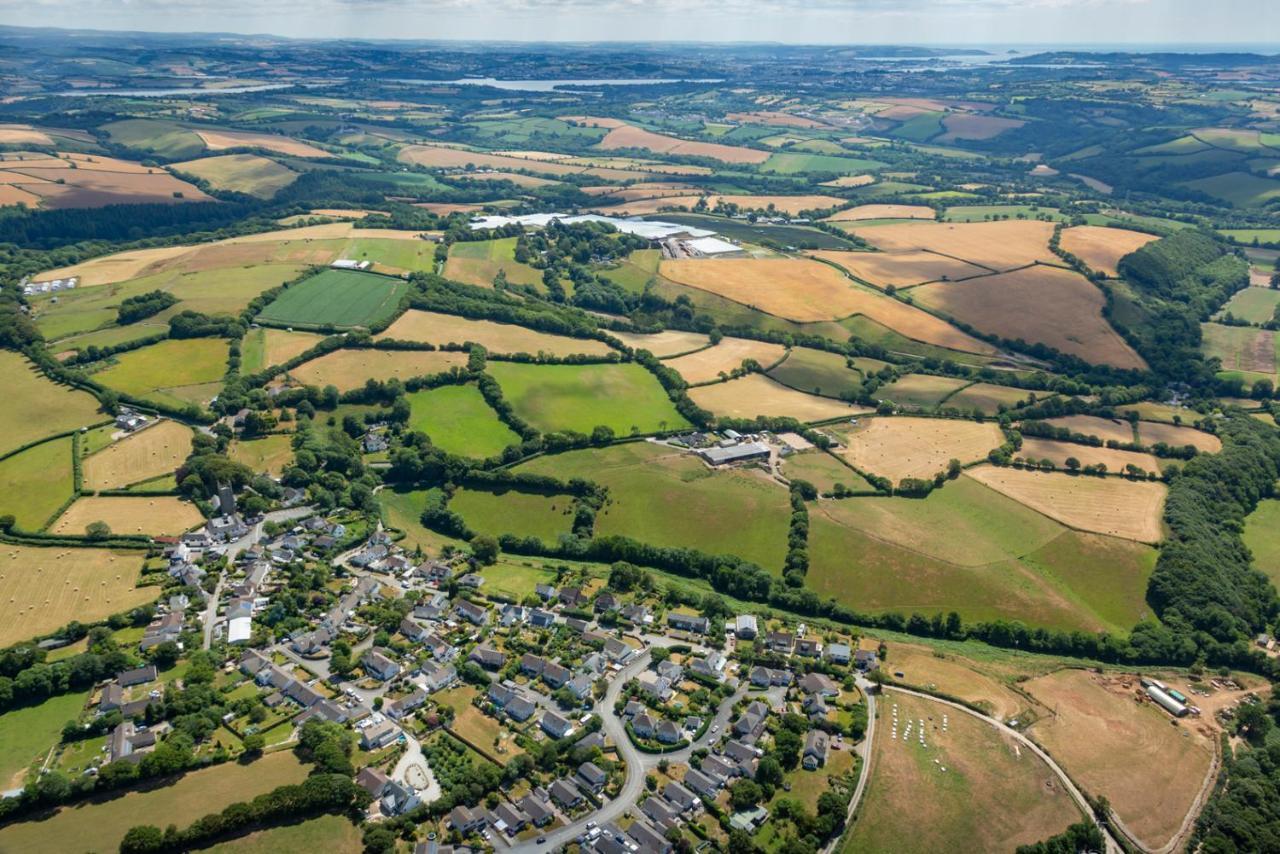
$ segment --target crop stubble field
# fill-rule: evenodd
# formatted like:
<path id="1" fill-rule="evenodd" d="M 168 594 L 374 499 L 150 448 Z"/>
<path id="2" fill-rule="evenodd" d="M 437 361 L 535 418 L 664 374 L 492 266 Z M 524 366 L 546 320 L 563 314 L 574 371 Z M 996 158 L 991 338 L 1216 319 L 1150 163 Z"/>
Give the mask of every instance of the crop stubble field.
<path id="1" fill-rule="evenodd" d="M 86 458 L 83 463 L 84 485 L 95 490 L 119 488 L 174 472 L 191 452 L 192 431 L 185 426 L 173 421 L 165 420 L 123 438 L 101 451 Z"/>
<path id="2" fill-rule="evenodd" d="M 907 287 L 945 279 L 951 281 L 989 274 L 986 269 L 963 261 L 930 252 L 914 250 L 886 252 L 855 252 L 832 250 L 820 250 L 809 253 L 812 257 L 836 264 L 860 280 L 879 287 L 892 286 L 896 288 Z"/>
<path id="3" fill-rule="evenodd" d="M 58 518 L 51 528 L 52 534 L 84 535 L 87 526 L 95 522 L 105 522 L 114 534 L 129 535 L 176 536 L 204 522 L 204 517 L 193 504 L 169 496 L 91 496 L 80 498 Z"/>
<path id="4" fill-rule="evenodd" d="M 1117 275 L 1116 265 L 1122 257 L 1157 239 L 1156 235 L 1109 227 L 1084 225 L 1065 229 L 1061 236 L 1061 249 L 1077 256 L 1091 269 L 1113 277 Z"/>
<path id="5" fill-rule="evenodd" d="M 519 326 L 413 309 L 404 313 L 383 332 L 376 336 L 375 340 L 390 339 L 438 344 L 478 343 L 491 353 L 506 354 L 527 353 L 533 355 L 543 352 L 560 357 L 577 354 L 606 355 L 613 351 L 604 342 L 590 339 L 580 339 L 540 332 Z"/>
<path id="6" fill-rule="evenodd" d="M 836 451 L 860 470 L 887 477 L 896 482 L 903 478 L 932 478 L 938 471 L 945 470 L 950 459 L 955 458 L 964 463 L 984 458 L 991 449 L 999 447 L 1005 440 L 996 424 L 957 420 L 903 417 L 888 418 L 877 417 L 868 419 L 853 427 L 836 432 L 846 440 L 846 447 Z"/>
<path id="7" fill-rule="evenodd" d="M 689 396 L 697 405 L 718 415 L 736 418 L 754 418 L 761 415 L 769 417 L 792 417 L 805 422 L 817 422 L 845 416 L 858 415 L 871 411 L 865 407 L 797 391 L 760 374 L 752 373 L 734 380 L 689 389 Z"/>
<path id="8" fill-rule="evenodd" d="M 464 352 L 441 351 L 392 350 L 362 348 L 338 350 L 299 365 L 289 373 L 297 381 L 322 387 L 331 384 L 343 391 L 361 386 L 369 379 L 384 381 L 394 378 L 405 380 L 414 377 L 441 373 L 453 368 L 466 367 L 468 355 Z"/>
<path id="9" fill-rule="evenodd" d="M 788 353 L 784 345 L 752 340 L 726 337 L 713 346 L 667 361 L 666 366 L 675 370 L 690 384 L 705 383 L 719 379 L 721 373 L 727 374 L 741 367 L 744 360 L 751 359 L 766 370 L 781 360 Z"/>

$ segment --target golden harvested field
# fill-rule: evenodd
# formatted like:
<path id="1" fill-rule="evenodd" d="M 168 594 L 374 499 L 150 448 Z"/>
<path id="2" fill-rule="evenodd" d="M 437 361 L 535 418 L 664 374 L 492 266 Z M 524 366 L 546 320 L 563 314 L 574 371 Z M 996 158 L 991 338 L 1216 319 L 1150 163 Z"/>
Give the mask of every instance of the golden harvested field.
<path id="1" fill-rule="evenodd" d="M 691 352 L 708 346 L 709 338 L 705 334 L 672 330 L 667 330 L 658 333 L 646 334 L 610 331 L 611 335 L 632 348 L 648 350 L 656 356 L 662 358 Z"/>
<path id="2" fill-rule="evenodd" d="M 908 374 L 879 389 L 876 393 L 881 399 L 891 401 L 900 406 L 925 407 L 933 407 L 942 403 L 943 399 L 967 385 L 969 381 L 949 377 L 920 374 Z"/>
<path id="3" fill-rule="evenodd" d="M 0 125 L 0 144 L 11 145 L 53 146 L 53 140 L 46 134 L 28 125 L 16 124 Z"/>
<path id="4" fill-rule="evenodd" d="M 258 148 L 273 151 L 285 155 L 306 158 L 332 158 L 332 154 L 309 144 L 282 135 L 235 131 L 212 131 L 200 130 L 196 132 L 210 150 L 216 151 L 234 148 Z"/>
<path id="5" fill-rule="evenodd" d="M 881 250 L 926 250 L 960 259 L 995 270 L 1006 270 L 1026 265 L 1038 260 L 1049 263 L 1062 263 L 1047 247 L 1055 226 L 1050 222 L 1010 220 L 995 222 L 953 223 L 924 222 L 874 225 L 856 228 L 855 232 Z"/>
<path id="6" fill-rule="evenodd" d="M 910 292 L 920 303 L 985 331 L 1006 338 L 1042 343 L 1095 364 L 1104 364 L 1127 369 L 1146 369 L 1146 364 L 1102 315 L 1105 298 L 1101 290 L 1075 272 L 1055 267 L 1035 266 L 1015 271 L 958 282 L 924 285 Z"/>
<path id="7" fill-rule="evenodd" d="M 140 171 L 132 167 L 113 172 L 103 168 L 74 168 L 67 160 L 49 160 L 36 167 L 7 165 L 12 167 L 6 173 L 6 183 L 13 184 L 40 197 L 42 208 L 88 208 L 127 203 L 170 204 L 197 201 L 211 201 L 210 197 L 194 185 L 179 179 L 159 168 Z"/>
<path id="8" fill-rule="evenodd" d="M 875 177 L 868 174 L 862 174 L 864 175 L 842 176 L 831 181 L 823 182 L 822 186 L 826 186 L 840 188 L 854 188 L 869 185 L 875 183 Z"/>
<path id="9" fill-rule="evenodd" d="M 772 126 L 806 128 L 821 128 L 826 126 L 820 122 L 812 119 L 783 112 L 772 111 L 729 113 L 724 117 L 729 121 Z"/>
<path id="10" fill-rule="evenodd" d="M 946 406 L 968 411 L 975 408 L 989 414 L 995 414 L 1001 405 L 1011 408 L 1026 400 L 1032 392 L 1022 389 L 985 383 L 975 383 L 947 399 Z M 1037 400 L 1051 396 L 1043 393 L 1037 393 Z"/>
<path id="11" fill-rule="evenodd" d="M 1199 451 L 1214 453 L 1221 450 L 1222 442 L 1217 436 L 1186 426 L 1140 421 L 1138 427 L 1140 441 L 1147 446 L 1162 442 L 1172 446 L 1194 445 Z"/>
<path id="12" fill-rule="evenodd" d="M 257 371 L 269 366 L 282 364 L 310 349 L 323 340 L 324 336 L 314 333 L 290 331 L 267 327 L 261 327 L 246 334 L 242 347 L 243 369 L 247 372 Z"/>
<path id="13" fill-rule="evenodd" d="M 1162 514 L 1167 488 L 1163 483 L 1051 473 L 983 465 L 968 471 L 967 475 L 1005 495 L 1071 528 L 1147 543 L 1158 543 L 1163 537 Z"/>
<path id="14" fill-rule="evenodd" d="M 899 218 L 932 220 L 936 218 L 935 208 L 919 205 L 889 204 L 866 204 L 840 211 L 827 218 L 827 222 L 854 221 L 878 219 L 892 219 Z"/>
<path id="15" fill-rule="evenodd" d="M 156 248 L 133 250 L 99 257 L 78 264 L 46 271 L 35 277 L 38 282 L 60 278 L 79 277 L 78 288 L 122 282 L 145 275 L 149 267 L 158 262 L 178 257 L 192 251 L 190 246 L 169 246 Z"/>
<path id="16" fill-rule="evenodd" d="M 661 262 L 659 272 L 671 281 L 707 291 L 776 316 L 801 322 L 834 320 L 861 314 L 909 338 L 947 348 L 976 353 L 994 354 L 994 348 L 967 335 L 944 321 L 918 309 L 874 291 L 858 286 L 833 267 L 810 259 L 720 259 L 716 260 L 674 260 Z"/>
<path id="17" fill-rule="evenodd" d="M 802 393 L 782 385 L 760 374 L 753 373 L 744 377 L 727 382 L 690 389 L 689 396 L 697 405 L 718 415 L 739 418 L 753 418 L 761 415 L 772 417 L 790 416 L 805 422 L 820 421 L 845 416 L 859 415 L 869 411 L 867 408 Z"/>
<path id="18" fill-rule="evenodd" d="M 40 196 L 16 186 L 9 184 L 0 184 L 0 206 L 6 206 L 23 204 L 30 208 L 38 207 L 40 200 Z"/>
<path id="19" fill-rule="evenodd" d="M 989 451 L 1002 445 L 1005 439 L 998 427 L 990 423 L 980 424 L 973 421 L 906 417 L 875 417 L 842 431 L 845 447 L 836 451 L 860 470 L 899 481 L 905 478 L 932 478 L 938 471 L 945 470 L 951 458 L 959 459 L 963 463 L 985 458 Z"/>
<path id="20" fill-rule="evenodd" d="M 388 329 L 376 336 L 376 340 L 393 339 L 437 344 L 462 343 L 469 342 L 479 344 L 494 353 L 504 354 L 545 352 L 557 356 L 565 356 L 575 354 L 606 355 L 613 350 L 601 341 L 589 339 L 580 339 L 540 332 L 519 326 L 419 310 L 410 310 L 397 319 Z"/>
<path id="21" fill-rule="evenodd" d="M 87 489 L 96 490 L 121 488 L 174 472 L 191 452 L 192 430 L 174 421 L 164 420 L 116 442 L 83 460 L 83 481 Z"/>
<path id="22" fill-rule="evenodd" d="M 1001 680 L 977 668 L 973 662 L 958 656 L 938 653 L 928 646 L 891 642 L 884 670 L 891 681 L 942 692 L 979 706 L 988 714 L 1001 720 L 1011 719 L 1029 705 L 1028 701 L 1011 689 Z M 892 675 L 900 670 L 904 674 L 900 680 Z"/>
<path id="23" fill-rule="evenodd" d="M 34 368 L 25 358 L 11 351 L 0 351 L 0 374 L 5 380 L 4 390 L 9 403 L 0 419 L 0 453 L 5 453 L 42 437 L 105 421 L 110 417 L 99 411 L 99 402 L 88 393 L 53 383 Z"/>
<path id="24" fill-rule="evenodd" d="M 5 619 L 0 625 L 0 646 L 4 647 L 60 628 L 72 620 L 91 623 L 149 602 L 156 598 L 160 588 L 135 588 L 143 562 L 143 553 L 79 548 L 41 548 L 7 544 L 0 547 L 0 601 L 5 603 Z"/>
<path id="25" fill-rule="evenodd" d="M 770 157 L 769 152 L 720 144 L 688 141 L 652 132 L 629 125 L 622 125 L 612 129 L 596 147 L 607 150 L 638 148 L 661 153 L 707 157 L 729 163 L 762 163 Z"/>
<path id="26" fill-rule="evenodd" d="M 648 173 L 630 170 L 585 167 L 578 164 L 566 164 L 538 159 L 505 156 L 453 148 L 423 145 L 409 145 L 401 149 L 396 158 L 402 162 L 414 163 L 435 168 L 463 168 L 470 164 L 478 168 L 487 168 L 502 171 L 528 171 L 556 176 L 575 174 L 589 174 L 602 178 L 621 181 L 644 179 Z"/>
<path id="27" fill-rule="evenodd" d="M 783 345 L 751 340 L 726 337 L 714 346 L 665 362 L 666 366 L 675 370 L 690 384 L 704 383 L 717 380 L 722 372 L 727 374 L 740 367 L 745 359 L 754 359 L 763 369 L 767 370 L 782 359 L 788 350 Z"/>
<path id="28" fill-rule="evenodd" d="M 465 367 L 469 354 L 462 352 L 432 352 L 366 349 L 343 349 L 304 363 L 290 372 L 292 377 L 302 383 L 322 387 L 331 384 L 344 391 L 363 386 L 368 379 L 385 381 L 394 377 L 403 380 L 413 377 L 441 373 L 455 367 Z"/>
<path id="29" fill-rule="evenodd" d="M 1135 699 L 1142 689 L 1136 677 L 1124 675 L 1101 675 L 1082 670 L 1064 670 L 1023 683 L 1023 688 L 1057 714 L 1039 719 L 1028 734 L 1052 753 L 1055 758 L 1090 794 L 1107 797 L 1119 818 L 1148 848 L 1159 848 L 1171 839 L 1192 807 L 1211 767 L 1213 748 L 1209 738 L 1197 730 L 1202 726 L 1190 719 L 1172 727 L 1169 716 L 1153 704 Z"/>
<path id="30" fill-rule="evenodd" d="M 522 188 L 533 188 L 553 185 L 559 182 L 548 179 L 511 172 L 474 172 L 467 175 L 470 180 L 489 181 L 508 181 Z"/>
<path id="31" fill-rule="evenodd" d="M 1024 437 L 1022 449 L 1016 455 L 1030 461 L 1050 460 L 1063 469 L 1066 458 L 1075 457 L 1082 466 L 1104 464 L 1109 472 L 1123 472 L 1126 465 L 1132 464 L 1148 472 L 1159 472 L 1160 468 L 1158 460 L 1152 454 L 1104 448 L 1096 448 L 1085 445 L 1030 437 Z"/>
<path id="32" fill-rule="evenodd" d="M 692 208 L 704 199 L 708 207 L 713 209 L 721 203 L 737 205 L 741 210 L 767 210 L 771 204 L 774 210 L 784 214 L 795 215 L 806 210 L 824 210 L 840 204 L 843 200 L 835 197 L 819 195 L 780 196 L 712 195 L 665 195 L 651 196 L 595 208 L 599 213 L 613 215 L 642 215 L 655 213 L 664 208 L 679 207 Z"/>
<path id="33" fill-rule="evenodd" d="M 1129 422 L 1112 420 L 1090 415 L 1075 415 L 1047 419 L 1047 423 L 1059 427 L 1064 427 L 1075 433 L 1079 433 L 1086 436 L 1095 436 L 1105 442 L 1113 440 L 1125 444 L 1135 442 L 1134 432 Z"/>
<path id="34" fill-rule="evenodd" d="M 50 531 L 55 534 L 83 535 L 87 526 L 98 521 L 105 522 L 114 534 L 131 535 L 171 536 L 180 534 L 202 523 L 204 518 L 194 504 L 165 496 L 117 496 L 101 497 L 81 497 L 51 526 Z"/>
<path id="35" fill-rule="evenodd" d="M 889 252 L 858 252 L 831 250 L 819 250 L 808 253 L 812 257 L 836 264 L 858 279 L 879 287 L 890 285 L 900 288 L 941 280 L 957 280 L 990 273 L 984 268 L 934 253 L 921 251 Z"/>
<path id="36" fill-rule="evenodd" d="M 624 187 L 606 186 L 582 188 L 590 196 L 601 197 L 602 203 L 631 202 L 647 199 L 688 196 L 690 190 L 697 189 L 692 184 L 639 183 Z"/>
<path id="37" fill-rule="evenodd" d="M 580 115 L 575 115 L 571 116 L 557 116 L 559 120 L 587 127 L 611 128 L 617 128 L 626 126 L 626 122 L 621 119 Z"/>
<path id="38" fill-rule="evenodd" d="M 1007 851 L 1055 835 L 1083 816 L 1058 777 L 1035 755 L 982 719 L 924 698 L 900 694 L 889 689 L 877 705 L 878 715 L 872 761 L 873 772 L 864 800 L 840 850 L 848 854 L 894 854 L 898 852 Z M 944 714 L 949 719 L 945 733 L 941 725 Z M 895 729 L 895 711 L 901 724 Z M 906 725 L 913 724 L 908 738 Z"/>
<path id="39" fill-rule="evenodd" d="M 1091 269 L 1113 277 L 1117 275 L 1116 265 L 1122 257 L 1157 239 L 1154 235 L 1117 228 L 1083 225 L 1065 229 L 1061 235 L 1061 246 L 1063 250 L 1077 256 Z"/>
<path id="40" fill-rule="evenodd" d="M 942 119 L 946 132 L 936 140 L 943 143 L 959 140 L 983 140 L 995 137 L 1007 130 L 1020 127 L 1025 123 L 1019 120 L 990 116 L 981 116 L 969 114 L 951 114 Z"/>

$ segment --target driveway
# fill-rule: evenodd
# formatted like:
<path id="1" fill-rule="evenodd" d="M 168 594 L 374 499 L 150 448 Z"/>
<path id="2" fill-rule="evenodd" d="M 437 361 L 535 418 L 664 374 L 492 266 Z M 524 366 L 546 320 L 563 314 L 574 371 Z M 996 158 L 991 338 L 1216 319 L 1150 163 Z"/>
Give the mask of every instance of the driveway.
<path id="1" fill-rule="evenodd" d="M 405 731 L 406 750 L 397 763 L 391 775 L 392 779 L 414 788 L 424 803 L 431 803 L 443 796 L 441 789 L 432 772 L 426 758 L 422 752 L 420 742 Z"/>

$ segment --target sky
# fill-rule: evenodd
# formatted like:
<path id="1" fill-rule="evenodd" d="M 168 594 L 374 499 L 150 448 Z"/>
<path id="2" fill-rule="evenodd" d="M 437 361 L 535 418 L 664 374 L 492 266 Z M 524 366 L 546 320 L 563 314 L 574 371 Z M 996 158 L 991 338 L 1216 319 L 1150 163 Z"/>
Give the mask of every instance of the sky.
<path id="1" fill-rule="evenodd" d="M 553 41 L 739 41 L 817 44 L 1158 45 L 1223 45 L 1271 42 L 1272 52 L 1280 52 L 1280 0 L 220 0 L 0 0 L 0 24 L 145 31 L 267 33 L 293 37 Z"/>

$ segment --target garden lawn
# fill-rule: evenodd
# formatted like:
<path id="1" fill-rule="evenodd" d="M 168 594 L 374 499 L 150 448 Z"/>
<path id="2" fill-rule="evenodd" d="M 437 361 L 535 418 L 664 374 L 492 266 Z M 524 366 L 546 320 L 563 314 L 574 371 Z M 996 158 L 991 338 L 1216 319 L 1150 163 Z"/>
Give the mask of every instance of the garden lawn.
<path id="1" fill-rule="evenodd" d="M 520 417 L 542 432 L 571 431 L 588 434 L 598 425 L 608 426 L 617 437 L 687 427 L 688 423 L 676 410 L 664 389 L 648 371 L 636 364 L 598 365 L 538 365 L 521 363 L 489 362 L 487 370 L 498 382 L 506 399 Z"/>
<path id="2" fill-rule="evenodd" d="M 597 450 L 582 450 L 540 457 L 520 466 L 516 471 L 548 475 L 562 479 L 583 478 L 609 487 L 610 498 L 596 518 L 596 536 L 621 535 L 658 546 L 695 549 L 708 554 L 735 554 L 778 574 L 785 557 L 790 511 L 788 495 L 783 486 L 748 471 L 711 471 L 694 456 L 651 443 L 635 442 Z"/>
<path id="3" fill-rule="evenodd" d="M 273 323 L 312 327 L 330 326 L 344 328 L 370 325 L 389 319 L 397 310 L 401 299 L 408 287 L 406 280 L 369 273 L 347 270 L 327 269 L 289 288 L 260 313 L 259 318 Z"/>
<path id="4" fill-rule="evenodd" d="M 499 419 L 474 384 L 441 386 L 437 388 L 410 393 L 407 397 L 410 407 L 409 429 L 426 433 L 434 445 L 451 454 L 476 458 L 485 458 L 499 454 L 508 446 L 520 443 L 521 438 Z"/>

